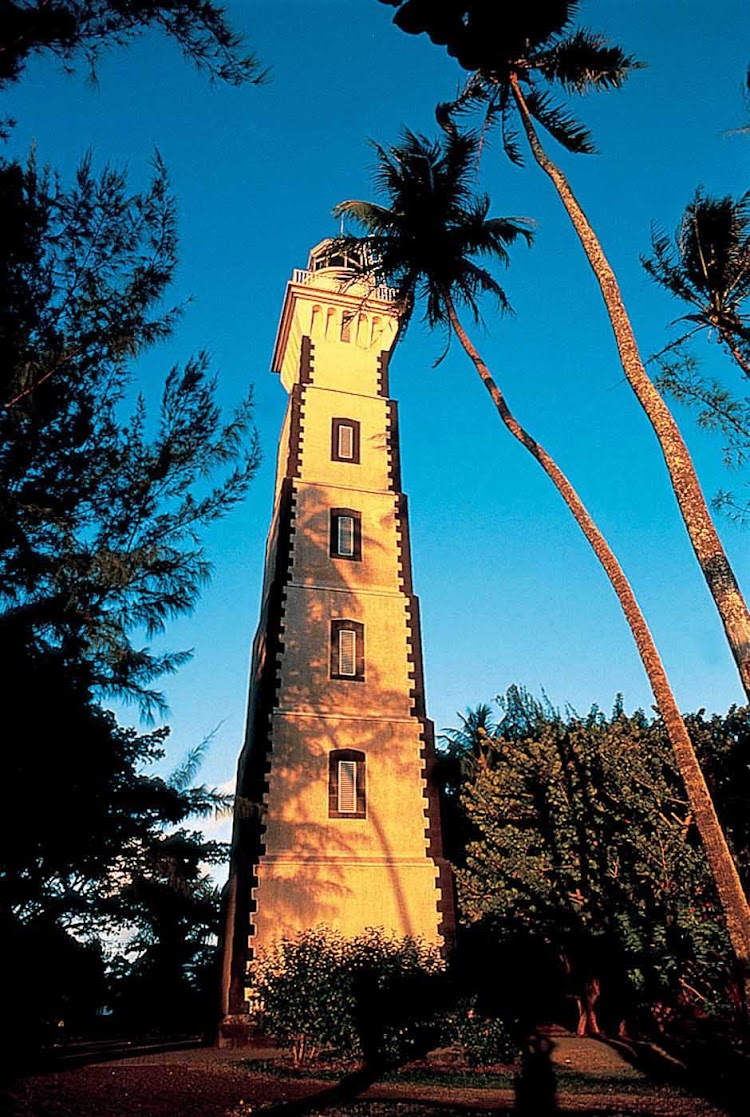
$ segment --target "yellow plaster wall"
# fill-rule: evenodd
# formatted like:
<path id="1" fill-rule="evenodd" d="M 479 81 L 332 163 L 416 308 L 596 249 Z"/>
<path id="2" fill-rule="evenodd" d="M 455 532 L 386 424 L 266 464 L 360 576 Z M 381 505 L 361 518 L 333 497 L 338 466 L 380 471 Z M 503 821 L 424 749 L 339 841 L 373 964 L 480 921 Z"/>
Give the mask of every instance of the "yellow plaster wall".
<path id="1" fill-rule="evenodd" d="M 373 393 L 377 392 L 377 367 L 374 358 L 393 344 L 398 326 L 398 318 L 394 304 L 367 296 L 366 288 L 353 288 L 348 292 L 337 291 L 335 280 L 318 273 L 314 277 L 316 285 L 290 283 L 287 288 L 278 339 L 276 369 L 281 372 L 282 383 L 289 392 L 299 377 L 300 340 L 303 335 L 311 336 L 318 358 L 319 384 Z M 350 341 L 341 341 L 343 319 L 349 322 Z M 326 284 L 329 290 L 322 289 L 319 284 Z"/>
<path id="2" fill-rule="evenodd" d="M 392 305 L 380 304 L 367 312 L 366 333 L 357 334 L 357 321 L 352 323 L 351 342 L 340 341 L 341 314 L 363 310 L 362 298 L 338 292 L 331 278 L 315 274 L 315 286 L 289 284 L 273 363 L 288 391 L 298 382 L 302 335 L 313 337 L 313 382 L 305 385 L 301 419 L 301 476 L 295 479 L 291 580 L 285 587 L 276 705 L 271 718 L 263 856 L 257 870 L 253 946 L 325 921 L 349 936 L 371 925 L 440 942 L 438 869 L 428 850 L 422 723 L 414 714 L 409 607 L 399 571 L 400 526 L 396 515 L 400 495 L 390 490 L 389 401 L 379 396 L 379 358 L 394 338 L 397 321 Z M 366 818 L 328 818 L 329 752 L 350 747 L 366 753 Z M 365 680 L 330 678 L 331 620 L 352 619 L 365 625 Z M 362 513 L 362 561 L 330 557 L 330 507 L 347 507 Z M 334 416 L 360 422 L 360 463 L 331 461 L 331 427 Z M 286 467 L 291 429 L 291 407 L 282 430 L 277 477 L 277 509 Z M 372 337 L 372 312 L 381 317 L 381 333 Z M 275 547 L 275 519 L 267 559 L 270 571 Z"/>
<path id="3" fill-rule="evenodd" d="M 303 455 L 301 480 L 321 485 L 336 485 L 357 490 L 386 491 L 389 485 L 388 468 L 387 401 L 382 398 L 319 388 L 313 385 L 306 387 L 305 396 L 302 447 Z M 331 461 L 331 431 L 333 418 L 349 418 L 360 422 L 360 463 Z"/>
<path id="4" fill-rule="evenodd" d="M 279 705 L 282 709 L 329 713 L 369 713 L 384 716 L 408 717 L 411 712 L 409 665 L 407 661 L 407 601 L 403 594 L 366 593 L 349 590 L 310 589 L 288 585 L 284 621 L 284 652 L 280 667 Z M 335 619 L 350 619 L 365 625 L 365 677 L 363 681 L 330 679 L 331 622 Z"/>
<path id="5" fill-rule="evenodd" d="M 355 936 L 368 927 L 381 927 L 396 936 L 413 935 L 439 945 L 441 941 L 436 910 L 437 878 L 435 866 L 425 858 L 376 864 L 368 863 L 360 858 L 334 863 L 327 858 L 323 860 L 289 861 L 270 859 L 265 860 L 262 884 L 257 891 L 259 910 L 273 911 L 273 921 L 258 922 L 258 931 L 250 944 L 255 948 L 264 946 L 283 936 L 290 937 L 301 928 L 327 922 L 346 936 Z"/>
<path id="6" fill-rule="evenodd" d="M 296 501 L 295 524 L 295 543 L 292 570 L 294 584 L 345 589 L 376 589 L 397 590 L 399 578 L 397 545 L 396 498 L 392 493 L 357 491 L 340 487 L 309 483 L 298 483 L 295 487 Z M 357 560 L 330 556 L 330 508 L 347 507 L 361 514 L 361 558 Z"/>

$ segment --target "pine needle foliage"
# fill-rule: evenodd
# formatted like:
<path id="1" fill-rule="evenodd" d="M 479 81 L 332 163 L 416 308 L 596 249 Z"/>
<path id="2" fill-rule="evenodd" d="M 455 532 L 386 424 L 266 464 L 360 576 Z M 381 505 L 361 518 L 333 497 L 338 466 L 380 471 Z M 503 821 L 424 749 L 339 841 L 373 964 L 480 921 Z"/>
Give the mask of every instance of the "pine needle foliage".
<path id="1" fill-rule="evenodd" d="M 164 707 L 153 682 L 185 661 L 186 653 L 154 652 L 140 642 L 163 632 L 168 620 L 191 610 L 210 571 L 200 534 L 244 497 L 260 457 L 252 422 L 251 393 L 229 418 L 222 417 L 206 353 L 200 353 L 166 373 L 157 417 L 150 414 L 142 395 L 132 401 L 133 362 L 148 348 L 170 336 L 181 310 L 163 302 L 177 259 L 175 211 L 164 167 L 157 158 L 151 185 L 142 193 L 130 193 L 124 173 L 109 167 L 97 175 L 86 158 L 71 188 L 33 163 L 0 167 L 0 187 L 6 203 L 8 251 L 2 254 L 0 289 L 9 312 L 0 318 L 0 389 L 4 403 L 0 416 L 0 621 L 24 626 L 29 643 L 74 663 L 87 662 L 96 691 L 138 702 L 145 713 Z"/>
<path id="2" fill-rule="evenodd" d="M 212 77 L 235 85 L 262 81 L 265 75 L 255 55 L 247 51 L 242 36 L 232 29 L 223 6 L 210 0 L 3 0 L 0 36 L 0 88 L 20 78 L 30 57 L 48 51 L 61 60 L 66 69 L 71 70 L 78 55 L 83 55 L 93 77 L 96 71 L 96 61 L 107 47 L 126 45 L 147 29 L 159 29 L 178 44 L 184 55 Z"/>

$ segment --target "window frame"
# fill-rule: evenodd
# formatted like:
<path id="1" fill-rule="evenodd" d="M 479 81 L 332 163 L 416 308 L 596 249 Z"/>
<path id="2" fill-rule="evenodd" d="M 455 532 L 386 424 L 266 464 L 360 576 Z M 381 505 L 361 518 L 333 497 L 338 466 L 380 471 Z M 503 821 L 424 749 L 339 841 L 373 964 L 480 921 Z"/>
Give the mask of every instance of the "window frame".
<path id="1" fill-rule="evenodd" d="M 356 420 L 344 417 L 333 417 L 331 428 L 331 460 L 352 464 L 360 464 L 360 423 Z M 352 455 L 348 457 L 342 456 L 340 452 L 340 428 L 349 426 L 352 430 Z"/>
<path id="2" fill-rule="evenodd" d="M 365 819 L 367 815 L 366 760 L 366 755 L 362 750 L 348 749 L 336 749 L 329 752 L 328 777 L 328 817 L 338 819 Z M 341 762 L 355 762 L 355 809 L 351 811 L 341 811 L 340 806 L 340 770 L 339 766 Z"/>
<path id="3" fill-rule="evenodd" d="M 330 641 L 330 679 L 354 682 L 363 682 L 365 678 L 364 643 L 364 625 L 360 622 L 344 618 L 331 620 Z M 355 674 L 342 674 L 340 670 L 340 639 L 339 632 L 348 631 L 355 633 Z"/>
<path id="4" fill-rule="evenodd" d="M 361 531 L 361 513 L 353 509 L 340 507 L 330 508 L 329 519 L 330 524 L 329 537 L 329 555 L 333 558 L 339 558 L 349 561 L 361 561 L 362 554 Z M 353 522 L 353 548 L 351 554 L 343 553 L 340 549 L 340 520 L 346 517 L 351 518 Z"/>

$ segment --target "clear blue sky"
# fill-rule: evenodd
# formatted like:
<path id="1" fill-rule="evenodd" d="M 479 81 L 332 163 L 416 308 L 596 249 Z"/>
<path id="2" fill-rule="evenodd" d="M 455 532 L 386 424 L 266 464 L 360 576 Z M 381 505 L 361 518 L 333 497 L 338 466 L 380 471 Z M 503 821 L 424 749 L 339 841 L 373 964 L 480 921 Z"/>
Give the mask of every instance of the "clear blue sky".
<path id="1" fill-rule="evenodd" d="M 273 74 L 266 87 L 237 90 L 212 85 L 156 33 L 102 59 L 97 89 L 63 74 L 51 59 L 37 60 L 4 99 L 4 112 L 19 120 L 8 150 L 23 155 L 34 141 L 39 158 L 68 176 L 89 147 L 98 162 L 127 163 L 135 186 L 144 183 L 154 146 L 163 154 L 179 201 L 182 254 L 175 297 L 195 296 L 175 337 L 139 366 L 138 379 L 149 395 L 167 367 L 203 345 L 211 352 L 228 406 L 254 382 L 265 461 L 246 504 L 213 530 L 207 541 L 215 575 L 194 615 L 171 625 L 167 645 L 195 648 L 194 659 L 166 687 L 171 709 L 173 762 L 221 721 L 203 776 L 216 784 L 230 780 L 242 740 L 250 646 L 257 619 L 265 540 L 271 509 L 276 444 L 286 399 L 268 365 L 286 281 L 293 267 L 305 265 L 309 247 L 335 230 L 329 210 L 341 198 L 371 197 L 368 137 L 391 143 L 402 126 L 433 132 L 433 103 L 453 95 L 460 73 L 440 48 L 392 28 L 390 10 L 374 0 L 229 0 L 228 12 Z M 438 729 L 458 723 L 456 712 L 519 683 L 584 712 L 594 702 L 608 709 L 620 690 L 628 709 L 652 703 L 648 685 L 610 587 L 555 491 L 530 457 L 506 434 L 458 344 L 435 370 L 443 341 L 414 324 L 392 363 L 392 392 L 400 400 L 404 484 L 410 498 L 415 585 L 422 602 L 428 707 Z M 505 281 L 517 317 L 501 321 L 488 306 L 487 331 L 474 335 L 519 417 L 565 468 L 620 557 L 646 611 L 682 708 L 720 710 L 743 698 L 734 666 L 682 526 L 654 437 L 623 378 L 594 282 L 552 188 L 536 168 L 510 169 L 496 147 L 484 156 L 483 184 L 493 197 L 493 213 L 531 216 L 539 223 L 536 247 L 517 250 Z M 724 134 L 748 118 L 739 90 L 750 58 L 750 7 L 745 0 L 611 0 L 583 4 L 582 23 L 610 35 L 648 64 L 622 91 L 579 99 L 575 107 L 594 131 L 602 154 L 588 158 L 558 154 L 618 273 L 644 356 L 661 347 L 679 308 L 652 286 L 638 264 L 653 219 L 672 229 L 697 184 L 720 194 L 749 188 L 750 138 Z M 727 483 L 718 446 L 683 413 L 679 416 L 709 496 Z M 725 523 L 720 528 L 740 581 L 750 593 L 750 536 Z M 732 377 L 716 345 L 704 349 L 705 371 Z"/>

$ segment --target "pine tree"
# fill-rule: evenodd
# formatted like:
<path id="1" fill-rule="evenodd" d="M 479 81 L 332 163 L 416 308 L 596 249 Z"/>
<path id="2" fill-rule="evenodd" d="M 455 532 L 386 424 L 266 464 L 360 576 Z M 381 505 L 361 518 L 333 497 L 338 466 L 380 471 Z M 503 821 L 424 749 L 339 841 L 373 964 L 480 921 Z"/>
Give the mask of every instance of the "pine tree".
<path id="1" fill-rule="evenodd" d="M 68 69 L 72 68 L 76 55 L 83 54 L 93 74 L 97 58 L 109 46 L 126 44 L 148 28 L 158 28 L 176 41 L 185 55 L 213 77 L 235 84 L 262 80 L 263 75 L 256 57 L 245 50 L 242 37 L 231 29 L 222 6 L 210 0 L 2 0 L 0 38 L 0 87 L 20 78 L 30 56 L 47 50 L 59 58 Z"/>
<path id="2" fill-rule="evenodd" d="M 191 763 L 170 781 L 147 774 L 148 765 L 162 756 L 166 728 L 144 735 L 122 727 L 103 706 L 107 697 L 136 701 L 147 716 L 164 708 L 155 681 L 185 660 L 186 652 L 154 652 L 142 642 L 163 630 L 169 619 L 193 608 L 209 570 L 201 533 L 245 496 L 259 459 L 250 395 L 224 419 L 204 353 L 166 372 L 157 416 L 151 414 L 133 384 L 137 360 L 148 347 L 169 337 L 180 312 L 164 302 L 176 260 L 175 210 L 163 166 L 158 161 L 148 189 L 133 194 L 123 173 L 109 168 L 96 175 L 87 159 L 70 188 L 29 162 L 0 164 L 0 192 L 6 217 L 0 248 L 0 577 L 0 647 L 8 696 L 6 776 L 25 809 L 0 819 L 0 900 L 4 937 L 14 948 L 4 954 L 6 1005 L 21 1043 L 43 1042 L 56 1014 L 85 1022 L 104 995 L 102 934 L 123 924 L 137 930 L 129 952 L 134 974 L 171 990 L 160 1019 L 168 1024 L 193 999 L 217 918 L 216 898 L 201 866 L 224 857 L 224 849 L 188 828 L 190 818 L 223 807 L 223 798 L 208 788 L 189 788 L 196 766 Z M 67 981 L 67 969 L 89 977 Z"/>

